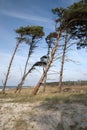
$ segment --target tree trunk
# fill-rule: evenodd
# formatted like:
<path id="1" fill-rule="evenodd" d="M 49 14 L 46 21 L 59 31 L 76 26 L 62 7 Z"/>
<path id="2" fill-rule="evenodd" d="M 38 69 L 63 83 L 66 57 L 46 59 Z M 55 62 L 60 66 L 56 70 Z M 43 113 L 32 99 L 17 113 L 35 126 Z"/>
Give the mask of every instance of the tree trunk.
<path id="1" fill-rule="evenodd" d="M 43 92 L 45 92 L 46 88 L 46 86 L 47 74 L 46 75 L 44 78 L 43 87 Z M 46 71 L 44 69 L 46 68 L 43 68 L 43 73 Z"/>
<path id="2" fill-rule="evenodd" d="M 33 95 L 36 95 L 39 89 L 41 84 L 45 77 L 50 67 L 52 62 L 53 62 L 54 56 L 58 46 L 58 41 L 60 37 L 61 33 L 59 32 L 57 37 L 55 45 L 53 49 L 52 48 L 52 52 L 47 64 L 46 68 L 45 68 L 44 72 L 41 77 L 34 89 L 33 93 L 32 91 Z"/>
<path id="3" fill-rule="evenodd" d="M 23 85 L 24 84 L 25 76 L 21 78 L 23 79 L 21 81 L 16 88 L 15 93 L 20 93 Z"/>
<path id="4" fill-rule="evenodd" d="M 27 59 L 25 65 L 24 71 L 21 81 L 18 85 L 15 92 L 16 94 L 18 90 L 20 92 L 22 88 L 23 83 L 25 79 L 26 71 L 28 64 L 30 56 L 30 48 L 28 54 Z"/>
<path id="5" fill-rule="evenodd" d="M 49 60 L 45 69 L 45 73 L 43 74 L 35 87 L 33 92 L 31 93 L 34 95 L 36 95 L 39 89 L 41 84 L 44 79 L 44 77 L 45 77 L 47 73 L 54 58 L 54 56 L 58 46 L 58 41 L 62 32 L 64 32 L 66 29 L 67 28 L 71 25 L 70 24 L 74 22 L 75 21 L 79 20 L 79 18 L 75 18 L 71 20 L 70 20 L 68 24 L 59 32 L 57 37 L 56 40 L 55 46 L 53 47 L 51 55 Z"/>
<path id="6" fill-rule="evenodd" d="M 30 72 L 34 69 L 34 64 L 29 70 L 22 78 L 21 82 L 19 83 L 15 91 L 15 93 L 20 93 L 22 87 L 26 78 Z"/>
<path id="7" fill-rule="evenodd" d="M 27 68 L 29 60 L 31 54 L 32 48 L 33 50 L 32 46 L 34 42 L 33 39 L 34 41 L 34 36 L 32 39 L 32 43 L 30 43 L 30 46 L 27 58 L 25 65 L 23 77 L 24 77 L 24 76 L 26 73 Z"/>
<path id="8" fill-rule="evenodd" d="M 5 90 L 8 78 L 10 71 L 13 60 L 17 50 L 20 43 L 19 41 L 16 45 L 16 46 L 11 59 L 9 64 L 7 72 L 3 85 L 2 93 L 4 94 L 5 92 Z"/>
<path id="9" fill-rule="evenodd" d="M 61 92 L 62 88 L 62 83 L 63 73 L 64 63 L 66 50 L 67 40 L 67 36 L 65 36 L 65 44 L 64 45 L 62 58 L 61 65 L 60 73 L 59 80 L 59 87 L 58 85 L 59 89 L 59 92 Z"/>
<path id="10" fill-rule="evenodd" d="M 18 91 L 20 92 L 21 91 L 23 84 L 24 81 L 27 76 L 26 77 L 26 73 L 27 73 L 29 74 L 30 72 L 29 73 L 28 72 L 26 72 L 29 60 L 31 54 L 33 49 L 33 45 L 35 37 L 34 35 L 32 38 L 32 43 L 31 41 L 30 46 L 27 58 L 24 69 L 24 71 L 21 81 L 18 85 L 16 91 L 20 90 Z M 28 70 L 30 71 L 32 69 Z"/>
<path id="11" fill-rule="evenodd" d="M 44 81 L 43 92 L 45 92 L 46 88 L 47 75 L 47 73 L 45 77 L 44 76 Z M 48 45 L 48 49 L 47 58 L 47 64 L 50 56 L 50 47 Z M 43 74 L 45 70 L 45 69 L 43 66 Z"/>
<path id="12" fill-rule="evenodd" d="M 27 57 L 27 59 L 25 65 L 23 77 L 26 73 L 26 71 L 28 64 L 30 56 L 30 49 Z"/>
<path id="13" fill-rule="evenodd" d="M 44 79 L 44 81 L 43 92 L 47 91 L 46 90 L 46 87 L 47 75 L 46 75 Z"/>

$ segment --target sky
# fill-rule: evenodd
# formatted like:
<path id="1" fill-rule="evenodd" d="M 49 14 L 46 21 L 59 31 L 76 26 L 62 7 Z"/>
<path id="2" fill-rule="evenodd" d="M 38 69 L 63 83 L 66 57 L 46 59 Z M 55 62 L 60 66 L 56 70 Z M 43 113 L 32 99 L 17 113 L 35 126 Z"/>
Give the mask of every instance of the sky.
<path id="1" fill-rule="evenodd" d="M 35 53 L 31 56 L 29 66 L 28 65 L 29 69 L 31 65 L 40 59 L 40 57 L 46 54 L 46 49 L 47 47 L 44 39 L 49 33 L 55 31 L 55 27 L 54 16 L 51 11 L 53 8 L 60 7 L 66 7 L 75 2 L 80 1 L 78 0 L 42 0 L 15 0 L 0 0 L 0 84 L 1 86 L 3 81 L 4 81 L 7 70 L 8 65 L 10 61 L 12 53 L 15 47 L 17 41 L 16 40 L 16 36 L 15 29 L 19 28 L 21 26 L 28 26 L 26 25 L 33 26 L 37 26 L 39 25 L 44 27 L 45 36 L 43 38 L 38 44 L 39 47 L 35 49 Z M 87 80 L 87 56 L 86 58 L 87 53 L 85 49 L 78 50 L 74 49 L 73 50 L 69 52 L 68 57 L 73 59 L 75 62 L 76 63 L 70 62 L 66 62 L 64 68 L 64 73 L 63 80 Z M 18 83 L 21 79 L 23 73 L 23 69 L 25 64 L 26 59 L 28 50 L 28 46 L 23 44 L 22 44 L 17 51 L 12 65 L 11 70 L 7 84 L 7 85 L 14 86 L 12 85 L 17 85 Z M 35 85 L 38 81 L 42 73 L 42 68 L 38 68 L 28 76 L 25 82 L 25 85 Z M 58 81 L 59 77 L 58 72 L 59 74 L 60 63 L 57 61 L 56 61 L 48 74 L 48 81 L 53 81 L 51 82 Z M 55 73 L 55 74 L 52 73 L 56 72 Z"/>

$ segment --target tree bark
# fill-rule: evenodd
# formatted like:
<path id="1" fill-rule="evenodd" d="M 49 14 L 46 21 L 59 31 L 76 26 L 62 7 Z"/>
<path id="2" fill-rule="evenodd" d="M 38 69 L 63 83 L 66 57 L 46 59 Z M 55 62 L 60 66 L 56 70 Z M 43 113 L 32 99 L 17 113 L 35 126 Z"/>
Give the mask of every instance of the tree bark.
<path id="1" fill-rule="evenodd" d="M 22 87 L 26 78 L 30 72 L 34 69 L 34 65 L 33 65 L 24 76 L 23 76 L 21 81 L 18 85 L 15 91 L 15 93 L 20 93 Z"/>
<path id="2" fill-rule="evenodd" d="M 15 92 L 16 94 L 18 90 L 19 93 L 20 92 L 22 88 L 23 83 L 25 79 L 26 72 L 28 63 L 29 62 L 30 54 L 30 48 L 28 54 L 27 59 L 25 65 L 24 71 L 21 81 L 18 85 Z"/>
<path id="3" fill-rule="evenodd" d="M 47 75 L 46 75 L 44 79 L 44 81 L 43 92 L 47 91 L 46 90 L 46 87 Z"/>
<path id="4" fill-rule="evenodd" d="M 26 72 L 29 60 L 31 54 L 32 48 L 33 50 L 32 46 L 34 38 L 32 38 L 32 43 L 30 43 L 30 46 L 27 58 L 25 65 L 23 77 L 26 73 Z"/>
<path id="5" fill-rule="evenodd" d="M 47 64 L 46 68 L 45 68 L 44 72 L 41 77 L 34 89 L 35 90 L 31 93 L 34 95 L 36 95 L 39 89 L 41 84 L 45 77 L 50 67 L 52 62 L 53 62 L 54 56 L 56 52 L 58 45 L 58 41 L 60 37 L 61 33 L 62 32 L 59 32 L 57 37 L 55 45 L 53 49 L 52 48 L 52 52 Z"/>
<path id="6" fill-rule="evenodd" d="M 47 73 L 45 77 L 44 76 L 44 81 L 43 92 L 45 92 L 46 88 L 47 75 Z M 50 47 L 48 46 L 47 59 L 47 64 L 50 56 Z M 45 70 L 45 69 L 44 67 L 43 70 L 43 74 Z"/>
<path id="7" fill-rule="evenodd" d="M 19 41 L 18 43 L 17 43 L 12 56 L 9 64 L 7 72 L 3 85 L 2 93 L 4 94 L 5 92 L 5 90 L 8 78 L 10 71 L 13 60 L 17 50 L 20 43 Z"/>
<path id="8" fill-rule="evenodd" d="M 44 78 L 43 87 L 43 92 L 45 92 L 46 88 L 46 86 L 47 74 L 46 75 Z M 43 72 L 44 74 L 44 69 L 46 68 L 43 68 Z"/>
<path id="9" fill-rule="evenodd" d="M 65 26 L 58 34 L 54 48 L 53 47 L 52 52 L 49 60 L 45 69 L 45 73 L 43 74 L 35 87 L 33 92 L 31 93 L 34 95 L 36 95 L 39 89 L 41 84 L 44 79 L 44 77 L 45 77 L 47 73 L 54 58 L 55 53 L 57 49 L 58 43 L 58 41 L 62 32 L 64 32 L 68 27 L 69 29 L 70 24 L 74 22 L 75 21 L 82 20 L 83 22 L 83 19 L 75 18 L 73 19 L 71 19 Z"/>
<path id="10" fill-rule="evenodd" d="M 61 65 L 60 73 L 59 80 L 59 87 L 58 85 L 59 89 L 59 92 L 61 92 L 62 88 L 62 83 L 63 73 L 64 63 L 66 50 L 67 43 L 66 38 L 67 40 L 67 36 L 65 36 L 65 44 L 64 45 L 62 58 Z"/>
<path id="11" fill-rule="evenodd" d="M 27 59 L 25 65 L 23 77 L 26 73 L 26 71 L 29 60 L 30 56 L 30 50 L 27 57 Z"/>
<path id="12" fill-rule="evenodd" d="M 33 45 L 35 37 L 34 35 L 32 38 L 32 42 L 30 43 L 30 47 L 28 53 L 27 59 L 25 64 L 24 71 L 21 81 L 18 85 L 16 90 L 16 94 L 19 89 L 19 93 L 21 91 L 23 84 L 24 81 L 27 76 L 26 77 L 26 73 L 29 73 L 27 74 L 31 73 L 29 72 L 30 73 L 26 72 L 29 60 L 31 54 L 33 49 Z M 31 71 L 31 70 L 32 69 L 28 70 Z"/>

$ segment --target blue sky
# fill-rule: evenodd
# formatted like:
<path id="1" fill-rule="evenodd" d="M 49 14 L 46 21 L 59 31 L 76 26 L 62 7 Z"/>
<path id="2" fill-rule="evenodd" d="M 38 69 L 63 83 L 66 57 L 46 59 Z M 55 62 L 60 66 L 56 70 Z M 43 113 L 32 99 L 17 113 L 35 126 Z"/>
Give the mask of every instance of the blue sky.
<path id="1" fill-rule="evenodd" d="M 5 76 L 10 59 L 13 51 L 16 44 L 16 38 L 15 40 L 16 34 L 14 30 L 21 26 L 32 25 L 39 25 L 44 27 L 45 35 L 46 37 L 50 32 L 54 31 L 55 24 L 54 21 L 54 17 L 51 11 L 51 9 L 58 7 L 66 7 L 75 2 L 80 1 L 78 0 L 43 0 L 45 1 L 39 0 L 21 0 L 23 1 L 17 0 L 0 0 L 0 60 L 1 58 L 0 65 L 0 85 L 2 85 L 2 81 L 5 77 Z M 85 80 L 87 76 L 87 56 L 86 58 L 87 53 L 86 50 L 82 50 L 76 51 L 73 50 L 68 54 L 69 58 L 73 58 L 73 60 L 79 61 L 79 65 L 75 64 L 74 64 L 71 62 L 66 63 L 64 69 L 64 80 L 78 80 L 83 79 Z M 21 45 L 18 50 L 13 63 L 9 77 L 8 84 L 6 85 L 18 85 L 16 84 L 20 81 L 23 71 L 23 69 L 27 54 L 28 46 L 22 45 Z M 35 49 L 35 54 L 32 55 L 30 61 L 30 65 L 34 63 L 36 61 L 40 59 L 38 58 L 46 53 L 46 44 L 44 40 L 44 39 L 37 45 L 40 45 L 40 47 Z M 33 73 L 29 75 L 25 82 L 25 85 L 35 85 L 37 82 L 40 76 L 41 76 L 42 70 L 41 68 L 38 68 L 38 71 L 34 71 Z M 51 81 L 55 81 L 58 79 L 58 75 L 57 73 L 53 75 L 49 75 L 48 78 Z M 55 64 L 51 71 L 55 71 L 59 72 L 59 63 L 57 62 L 55 62 Z"/>

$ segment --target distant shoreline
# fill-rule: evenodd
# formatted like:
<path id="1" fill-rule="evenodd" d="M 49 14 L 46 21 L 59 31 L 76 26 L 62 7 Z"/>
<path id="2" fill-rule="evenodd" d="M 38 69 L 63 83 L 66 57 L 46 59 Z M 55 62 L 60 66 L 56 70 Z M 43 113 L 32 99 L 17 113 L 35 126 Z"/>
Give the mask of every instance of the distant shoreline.
<path id="1" fill-rule="evenodd" d="M 76 81 L 64 81 L 63 80 L 62 85 L 72 86 L 72 85 L 76 86 L 80 85 L 81 86 L 85 86 L 86 85 L 87 87 L 87 80 L 78 80 Z M 47 82 L 46 84 L 49 86 L 58 86 L 59 82 Z M 18 86 L 6 86 L 6 88 L 16 88 Z M 30 86 L 26 85 L 27 86 L 23 86 L 23 88 L 32 87 L 34 86 Z M 4 88 L 2 87 L 4 86 L 0 86 L 0 89 Z M 42 84 L 43 86 L 43 83 Z"/>
<path id="2" fill-rule="evenodd" d="M 18 87 L 16 86 L 6 86 L 6 91 L 8 89 L 12 89 Z M 26 88 L 31 87 L 33 86 L 23 86 L 23 88 Z M 3 86 L 0 86 L 0 92 L 2 90 Z"/>

